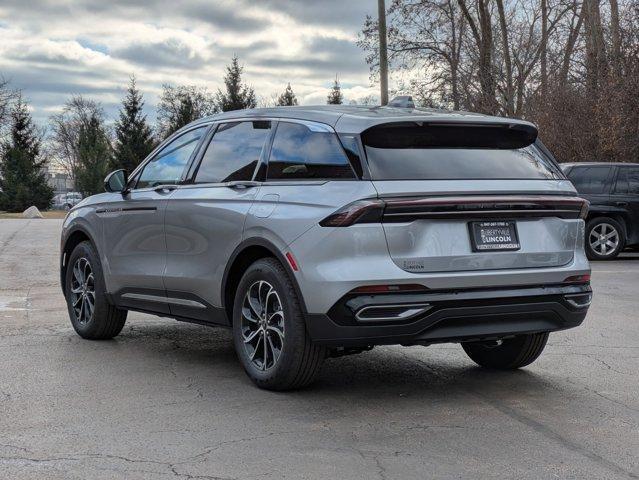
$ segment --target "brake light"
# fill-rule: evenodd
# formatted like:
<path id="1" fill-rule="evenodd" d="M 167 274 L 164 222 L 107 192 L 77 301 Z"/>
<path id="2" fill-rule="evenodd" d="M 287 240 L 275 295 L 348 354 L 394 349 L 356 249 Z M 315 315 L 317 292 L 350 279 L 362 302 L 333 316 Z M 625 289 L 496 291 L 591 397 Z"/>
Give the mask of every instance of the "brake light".
<path id="1" fill-rule="evenodd" d="M 591 274 L 582 274 L 584 275 L 579 275 L 571 276 L 566 278 L 563 283 L 579 284 L 588 283 L 590 282 L 591 278 Z"/>
<path id="2" fill-rule="evenodd" d="M 352 225 L 356 223 L 372 223 L 381 222 L 385 202 L 377 199 L 363 200 L 354 202 L 333 213 L 318 223 L 324 227 L 344 227 Z"/>
<path id="3" fill-rule="evenodd" d="M 426 291 L 429 289 L 423 285 L 415 284 L 403 284 L 399 285 L 371 285 L 359 287 L 350 292 L 360 294 L 385 293 L 413 291 L 416 292 L 422 291 Z"/>

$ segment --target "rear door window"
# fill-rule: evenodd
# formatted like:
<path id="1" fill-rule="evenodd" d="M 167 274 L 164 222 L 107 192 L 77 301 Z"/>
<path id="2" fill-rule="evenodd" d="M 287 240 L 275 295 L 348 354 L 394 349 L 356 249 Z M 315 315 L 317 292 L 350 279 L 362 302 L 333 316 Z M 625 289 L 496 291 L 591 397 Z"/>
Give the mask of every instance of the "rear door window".
<path id="1" fill-rule="evenodd" d="M 615 191 L 617 193 L 626 194 L 639 195 L 639 167 L 620 167 Z"/>
<path id="2" fill-rule="evenodd" d="M 280 122 L 276 131 L 268 164 L 267 175 L 268 180 L 325 179 L 355 179 L 355 174 L 336 134 L 326 127 L 285 122 Z"/>
<path id="3" fill-rule="evenodd" d="M 247 180 L 251 180 L 261 156 L 263 148 L 270 133 L 271 121 L 245 121 L 220 124 L 206 149 L 195 177 L 195 183 L 218 183 Z"/>
<path id="4" fill-rule="evenodd" d="M 604 166 L 576 166 L 571 169 L 568 175 L 569 180 L 571 181 L 579 193 L 584 194 L 603 194 L 608 192 L 609 179 L 612 171 L 612 167 Z"/>

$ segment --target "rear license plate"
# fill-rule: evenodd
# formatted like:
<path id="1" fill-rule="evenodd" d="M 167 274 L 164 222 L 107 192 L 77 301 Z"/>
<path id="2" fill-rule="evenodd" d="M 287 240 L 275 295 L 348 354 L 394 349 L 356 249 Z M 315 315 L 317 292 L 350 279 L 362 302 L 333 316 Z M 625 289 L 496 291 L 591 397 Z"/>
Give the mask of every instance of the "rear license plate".
<path id="1" fill-rule="evenodd" d="M 519 250 L 520 248 L 515 221 L 487 221 L 483 222 L 469 222 L 470 237 L 472 246 L 474 252 L 489 251 L 498 251 Z"/>

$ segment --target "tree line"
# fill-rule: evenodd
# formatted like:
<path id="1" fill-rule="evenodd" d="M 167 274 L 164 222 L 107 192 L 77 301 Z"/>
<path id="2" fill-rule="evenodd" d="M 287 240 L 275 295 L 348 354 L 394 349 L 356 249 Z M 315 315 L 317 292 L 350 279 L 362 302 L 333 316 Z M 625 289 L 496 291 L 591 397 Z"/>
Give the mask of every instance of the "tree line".
<path id="1" fill-rule="evenodd" d="M 560 161 L 639 161 L 639 3 L 635 0 L 392 0 L 387 15 L 389 60 L 394 74 L 399 80 L 401 93 L 411 93 L 421 106 L 447 108 L 529 119 L 539 126 L 543 140 Z M 366 51 L 373 77 L 377 74 L 378 65 L 377 20 L 368 17 L 358 43 Z"/>
<path id="2" fill-rule="evenodd" d="M 44 210 L 51 205 L 53 191 L 46 181 L 45 168 L 49 162 L 54 161 L 63 168 L 73 180 L 76 190 L 87 196 L 103 191 L 103 180 L 109 171 L 122 168 L 130 172 L 162 141 L 184 126 L 200 118 L 220 112 L 257 107 L 255 90 L 242 81 L 243 68 L 236 56 L 226 68 L 223 88 L 212 94 L 205 88 L 186 85 L 164 85 L 157 107 L 157 123 L 153 129 L 143 111 L 144 100 L 134 77 L 131 78 L 117 118 L 111 127 L 101 104 L 80 95 L 73 95 L 65 104 L 61 112 L 51 117 L 47 135 L 35 126 L 21 92 L 12 90 L 6 81 L 0 82 L 0 161 L 0 210 L 21 211 L 32 205 Z M 299 103 L 289 82 L 284 91 L 267 106 L 293 106 Z M 328 104 L 341 104 L 344 100 L 337 77 L 327 98 Z"/>

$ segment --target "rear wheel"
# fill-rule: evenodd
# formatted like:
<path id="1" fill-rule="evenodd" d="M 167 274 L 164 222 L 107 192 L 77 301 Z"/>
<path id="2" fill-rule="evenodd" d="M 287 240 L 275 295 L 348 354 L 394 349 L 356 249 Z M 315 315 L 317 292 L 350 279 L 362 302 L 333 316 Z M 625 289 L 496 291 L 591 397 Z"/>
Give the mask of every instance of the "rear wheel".
<path id="1" fill-rule="evenodd" d="M 591 219 L 587 224 L 586 229 L 586 252 L 589 259 L 594 260 L 606 260 L 616 258 L 623 248 L 625 243 L 622 225 L 613 218 L 605 217 Z"/>
<path id="2" fill-rule="evenodd" d="M 69 257 L 67 267 L 65 282 L 65 289 L 69 315 L 75 331 L 83 338 L 96 340 L 113 338 L 118 335 L 126 322 L 127 311 L 117 309 L 107 301 L 104 279 L 98 255 L 90 242 L 84 241 L 77 245 Z"/>
<path id="3" fill-rule="evenodd" d="M 467 354 L 474 362 L 483 367 L 494 369 L 515 369 L 523 367 L 532 363 L 539 357 L 545 347 L 549 334 L 546 332 L 540 333 L 520 335 L 512 338 L 497 341 L 485 342 L 472 342 L 462 343 L 462 347 Z"/>
<path id="4" fill-rule="evenodd" d="M 304 387 L 313 381 L 320 369 L 326 354 L 325 348 L 312 344 L 306 328 L 299 300 L 288 274 L 279 262 L 271 257 L 255 261 L 246 271 L 237 288 L 233 312 L 233 330 L 235 350 L 249 378 L 259 387 L 271 390 L 286 390 Z"/>

